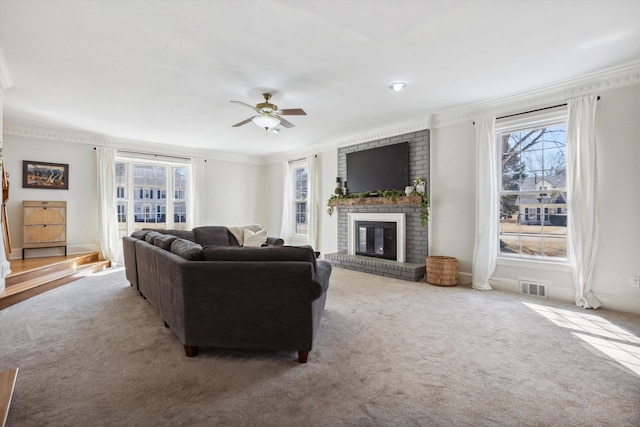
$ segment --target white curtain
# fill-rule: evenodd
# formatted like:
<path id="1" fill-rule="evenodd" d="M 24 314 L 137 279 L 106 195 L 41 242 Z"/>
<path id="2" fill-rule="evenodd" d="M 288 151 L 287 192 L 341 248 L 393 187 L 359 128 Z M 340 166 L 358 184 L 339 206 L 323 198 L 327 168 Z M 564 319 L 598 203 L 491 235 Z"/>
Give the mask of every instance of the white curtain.
<path id="1" fill-rule="evenodd" d="M 484 117 L 476 121 L 476 214 L 475 239 L 472 270 L 472 287 L 481 290 L 491 290 L 489 280 L 495 269 L 498 250 L 498 218 L 499 214 L 498 185 L 498 178 L 499 174 L 497 144 L 494 133 L 495 117 Z"/>
<path id="2" fill-rule="evenodd" d="M 98 186 L 98 194 L 99 208 L 98 215 L 100 234 L 100 248 L 104 258 L 111 261 L 114 266 L 120 265 L 124 264 L 123 259 L 121 248 L 120 250 L 116 207 L 115 174 L 115 149 L 106 147 L 96 147 L 97 160 Z"/>
<path id="3" fill-rule="evenodd" d="M 291 182 L 291 174 L 288 161 L 284 161 L 282 169 L 283 177 L 283 197 L 282 218 L 280 236 L 285 242 L 286 244 L 290 244 L 291 235 L 292 205 Z"/>
<path id="4" fill-rule="evenodd" d="M 594 124 L 597 95 L 591 95 L 568 101 L 567 144 L 567 151 L 568 223 L 570 258 L 575 288 L 575 299 L 576 305 L 585 308 L 597 308 L 602 305 L 590 290 L 593 278 L 593 272 L 598 246 L 599 225 L 598 221 L 596 153 Z"/>
<path id="5" fill-rule="evenodd" d="M 307 204 L 307 217 L 308 235 L 309 243 L 315 250 L 319 250 L 319 237 L 318 228 L 320 215 L 319 194 L 316 164 L 317 160 L 317 155 L 311 155 L 306 158 L 307 164 L 308 195 L 307 196 L 308 203 Z"/>
<path id="6" fill-rule="evenodd" d="M 191 204 L 191 215 L 190 220 L 191 228 L 198 226 L 203 225 L 204 217 L 205 184 L 205 166 L 206 160 L 195 158 L 192 161 L 191 172 L 192 170 L 192 184 L 190 188 L 190 194 L 188 199 Z"/>

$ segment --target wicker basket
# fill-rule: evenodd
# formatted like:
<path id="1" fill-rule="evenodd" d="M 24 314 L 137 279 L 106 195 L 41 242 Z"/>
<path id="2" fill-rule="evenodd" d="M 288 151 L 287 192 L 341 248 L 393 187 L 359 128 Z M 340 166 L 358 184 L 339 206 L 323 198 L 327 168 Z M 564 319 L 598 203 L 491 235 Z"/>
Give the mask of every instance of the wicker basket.
<path id="1" fill-rule="evenodd" d="M 456 258 L 443 256 L 428 256 L 426 259 L 426 282 L 433 285 L 442 286 L 454 286 L 458 284 L 458 261 Z"/>

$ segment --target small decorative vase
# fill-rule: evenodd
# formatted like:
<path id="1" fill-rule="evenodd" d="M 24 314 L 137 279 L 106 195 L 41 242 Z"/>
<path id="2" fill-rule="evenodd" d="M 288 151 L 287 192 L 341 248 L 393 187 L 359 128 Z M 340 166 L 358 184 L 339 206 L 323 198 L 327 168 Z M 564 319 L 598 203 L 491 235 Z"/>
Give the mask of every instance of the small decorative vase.
<path id="1" fill-rule="evenodd" d="M 420 193 L 425 193 L 426 185 L 425 183 L 421 183 L 416 185 L 416 191 Z"/>
<path id="2" fill-rule="evenodd" d="M 406 196 L 411 196 L 414 190 L 414 187 L 412 186 L 406 186 L 405 188 L 405 192 Z"/>

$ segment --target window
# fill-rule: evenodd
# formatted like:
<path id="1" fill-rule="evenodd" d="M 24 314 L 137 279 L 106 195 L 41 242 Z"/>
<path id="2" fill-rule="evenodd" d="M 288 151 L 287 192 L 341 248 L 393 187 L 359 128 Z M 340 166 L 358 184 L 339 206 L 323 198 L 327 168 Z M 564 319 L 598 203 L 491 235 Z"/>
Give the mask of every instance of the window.
<path id="1" fill-rule="evenodd" d="M 292 175 L 291 180 L 292 186 L 293 204 L 292 208 L 293 212 L 292 236 L 308 236 L 308 209 L 307 205 L 308 191 L 308 170 L 306 161 L 300 161 L 291 163 L 290 168 Z"/>
<path id="2" fill-rule="evenodd" d="M 116 187 L 118 223 L 120 236 L 128 235 L 135 230 L 144 228 L 187 229 L 187 206 L 188 182 L 191 168 L 187 165 L 167 162 L 147 161 L 136 158 L 118 158 L 116 162 Z M 167 197 L 174 194 L 173 198 Z"/>
<path id="3" fill-rule="evenodd" d="M 555 117 L 548 117 L 545 122 L 534 125 L 520 121 L 520 124 L 507 125 L 495 124 L 501 160 L 501 185 L 499 190 L 500 210 L 500 225 L 499 229 L 500 249 L 499 256 L 524 259 L 538 259 L 556 261 L 567 261 L 567 252 L 566 127 L 563 116 L 555 112 Z"/>

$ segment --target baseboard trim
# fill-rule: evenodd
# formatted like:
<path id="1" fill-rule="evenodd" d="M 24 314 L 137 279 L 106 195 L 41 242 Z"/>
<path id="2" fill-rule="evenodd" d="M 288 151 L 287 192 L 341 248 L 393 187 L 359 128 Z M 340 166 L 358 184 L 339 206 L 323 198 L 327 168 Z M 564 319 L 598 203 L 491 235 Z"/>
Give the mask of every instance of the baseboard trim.
<path id="1" fill-rule="evenodd" d="M 64 247 L 54 247 L 52 248 L 33 248 L 27 249 L 26 258 L 57 256 L 64 256 Z M 91 252 L 101 252 L 98 246 L 94 244 L 86 243 L 88 244 L 67 245 L 67 255 L 72 255 Z M 22 248 L 13 248 L 10 254 L 8 254 L 8 259 L 22 259 Z"/>
<path id="2" fill-rule="evenodd" d="M 602 309 L 635 314 L 640 314 L 640 298 L 632 298 L 624 299 L 612 296 L 593 293 L 602 304 Z M 575 304 L 575 290 L 557 286 L 549 286 L 547 289 L 549 299 L 561 302 Z M 493 289 L 520 294 L 520 288 L 517 280 L 498 277 L 491 277 L 489 282 Z M 472 279 L 472 274 L 467 272 L 459 272 L 459 278 L 465 277 L 464 284 L 461 279 L 459 284 L 466 285 L 471 285 Z"/>

